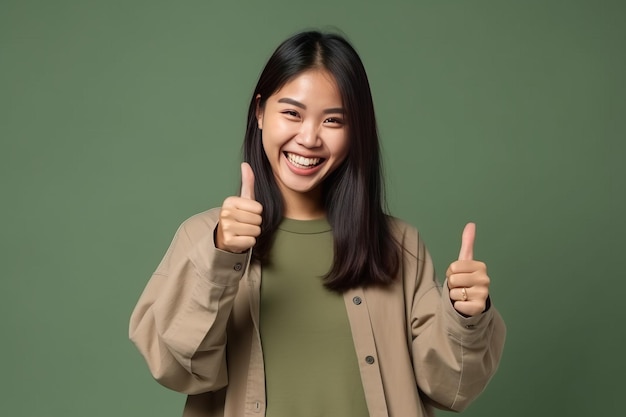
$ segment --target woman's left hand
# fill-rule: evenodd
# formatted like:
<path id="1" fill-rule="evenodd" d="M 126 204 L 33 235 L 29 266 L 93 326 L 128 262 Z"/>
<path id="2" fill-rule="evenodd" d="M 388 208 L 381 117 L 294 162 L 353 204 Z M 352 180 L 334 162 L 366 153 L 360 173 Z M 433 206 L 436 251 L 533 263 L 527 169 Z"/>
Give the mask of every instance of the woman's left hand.
<path id="1" fill-rule="evenodd" d="M 474 316 L 482 313 L 486 310 L 489 291 L 490 280 L 487 274 L 487 268 L 485 263 L 473 260 L 473 249 L 476 231 L 476 225 L 473 223 L 468 223 L 465 227 L 462 236 L 462 242 L 458 260 L 450 264 L 446 273 L 449 295 L 455 309 L 460 313 L 469 316 Z"/>

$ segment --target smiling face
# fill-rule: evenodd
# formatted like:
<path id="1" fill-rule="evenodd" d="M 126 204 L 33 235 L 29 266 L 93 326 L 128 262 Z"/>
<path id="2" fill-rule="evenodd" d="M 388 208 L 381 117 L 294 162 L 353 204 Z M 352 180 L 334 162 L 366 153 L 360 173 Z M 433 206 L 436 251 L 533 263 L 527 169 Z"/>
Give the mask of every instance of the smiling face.
<path id="1" fill-rule="evenodd" d="M 348 128 L 345 123 L 345 110 L 334 78 L 326 70 L 309 70 L 298 75 L 267 99 L 263 107 L 258 109 L 257 114 L 258 125 L 262 132 L 263 147 L 285 202 L 285 213 L 287 217 L 305 219 L 323 216 L 321 185 L 324 179 L 342 164 L 348 154 Z"/>

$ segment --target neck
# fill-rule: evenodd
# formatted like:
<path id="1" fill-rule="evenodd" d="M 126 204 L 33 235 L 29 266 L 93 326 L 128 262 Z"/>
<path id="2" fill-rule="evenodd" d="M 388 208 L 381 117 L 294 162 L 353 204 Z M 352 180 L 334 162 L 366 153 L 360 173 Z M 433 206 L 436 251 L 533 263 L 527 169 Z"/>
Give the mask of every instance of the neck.
<path id="1" fill-rule="evenodd" d="M 322 203 L 322 199 L 321 188 L 318 188 L 307 193 L 283 192 L 284 208 L 284 217 L 297 220 L 311 220 L 323 218 L 325 215 L 325 210 Z"/>

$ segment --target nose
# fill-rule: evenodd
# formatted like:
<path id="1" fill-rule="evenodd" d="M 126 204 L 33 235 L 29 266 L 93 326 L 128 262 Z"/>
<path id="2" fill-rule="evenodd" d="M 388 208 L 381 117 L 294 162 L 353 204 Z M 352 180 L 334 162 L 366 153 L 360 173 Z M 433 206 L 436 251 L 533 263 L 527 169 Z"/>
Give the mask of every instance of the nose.
<path id="1" fill-rule="evenodd" d="M 311 123 L 302 123 L 300 130 L 296 138 L 296 143 L 303 146 L 307 148 L 313 148 L 317 147 L 321 145 L 321 141 L 319 127 Z"/>

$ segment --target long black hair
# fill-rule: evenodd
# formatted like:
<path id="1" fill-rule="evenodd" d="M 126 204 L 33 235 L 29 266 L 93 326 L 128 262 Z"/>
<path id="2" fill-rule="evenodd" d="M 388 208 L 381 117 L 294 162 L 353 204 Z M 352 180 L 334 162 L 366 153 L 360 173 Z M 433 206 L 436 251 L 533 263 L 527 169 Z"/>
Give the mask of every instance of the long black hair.
<path id="1" fill-rule="evenodd" d="M 332 228 L 334 247 L 333 265 L 324 279 L 324 286 L 338 292 L 359 286 L 391 284 L 399 268 L 399 246 L 392 236 L 389 219 L 386 215 L 381 167 L 379 141 L 371 92 L 364 67 L 358 54 L 346 39 L 337 34 L 309 31 L 296 34 L 282 43 L 273 53 L 262 72 L 251 99 L 244 144 L 244 160 L 250 164 L 255 174 L 255 197 L 263 205 L 262 230 L 253 251 L 254 257 L 262 261 L 266 259 L 272 244 L 272 237 L 283 216 L 283 199 L 262 145 L 261 132 L 257 123 L 257 110 L 265 105 L 267 99 L 288 82 L 305 71 L 313 69 L 324 69 L 334 77 L 342 98 L 349 135 L 349 152 L 343 163 L 325 179 L 323 185 L 323 202 L 328 220 Z"/>

